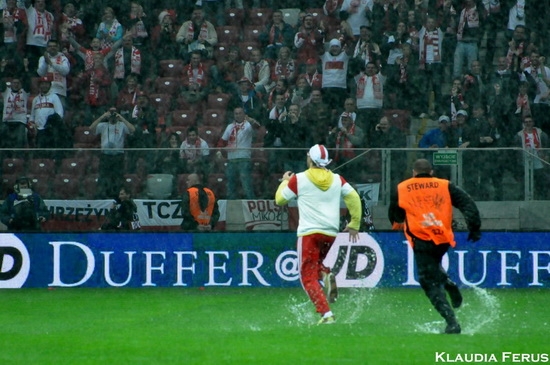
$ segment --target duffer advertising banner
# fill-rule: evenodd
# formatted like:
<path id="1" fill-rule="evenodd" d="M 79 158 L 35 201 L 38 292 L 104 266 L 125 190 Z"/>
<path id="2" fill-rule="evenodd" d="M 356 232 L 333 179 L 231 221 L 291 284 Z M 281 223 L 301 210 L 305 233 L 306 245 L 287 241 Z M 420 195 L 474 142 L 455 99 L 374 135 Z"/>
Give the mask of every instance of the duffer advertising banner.
<path id="1" fill-rule="evenodd" d="M 45 287 L 178 287 L 224 286 L 241 287 L 286 287 L 299 286 L 297 254 L 295 250 L 296 237 L 294 233 L 218 233 L 197 234 L 177 233 L 35 233 L 23 234 L 1 233 L 0 238 L 0 288 Z M 449 251 L 442 264 L 453 279 L 463 286 L 478 286 L 486 288 L 505 288 L 550 287 L 550 233 L 515 233 L 489 232 L 484 234 L 482 240 L 474 244 L 466 242 L 466 233 L 456 233 L 457 247 Z M 325 262 L 335 272 L 339 287 L 418 287 L 413 255 L 401 232 L 380 232 L 371 234 L 361 233 L 358 243 L 350 243 L 346 233 L 340 233 Z"/>

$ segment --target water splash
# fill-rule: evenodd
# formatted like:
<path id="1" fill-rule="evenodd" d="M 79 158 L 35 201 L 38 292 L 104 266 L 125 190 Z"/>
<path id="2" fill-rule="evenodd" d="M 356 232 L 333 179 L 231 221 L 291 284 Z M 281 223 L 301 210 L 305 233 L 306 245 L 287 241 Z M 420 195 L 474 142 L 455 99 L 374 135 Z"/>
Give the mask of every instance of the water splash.
<path id="1" fill-rule="evenodd" d="M 285 322 L 289 325 L 298 325 L 311 324 L 315 323 L 318 319 L 318 315 L 312 310 L 312 305 L 306 295 L 304 298 L 306 299 L 298 299 L 297 297 L 290 295 L 288 303 L 285 308 L 288 310 L 288 315 L 282 318 L 281 321 Z"/>
<path id="2" fill-rule="evenodd" d="M 463 317 L 463 333 L 466 334 L 471 335 L 482 332 L 484 333 L 489 332 L 492 328 L 496 326 L 501 316 L 500 303 L 496 295 L 489 293 L 488 290 L 477 287 L 470 287 L 472 295 L 458 312 L 459 318 Z"/>
<path id="3" fill-rule="evenodd" d="M 341 304 L 337 308 L 338 312 L 337 314 L 338 322 L 349 324 L 357 323 L 365 311 L 372 310 L 371 304 L 375 295 L 376 289 L 362 288 L 358 287 L 356 288 L 350 289 L 339 297 L 337 304 Z"/>

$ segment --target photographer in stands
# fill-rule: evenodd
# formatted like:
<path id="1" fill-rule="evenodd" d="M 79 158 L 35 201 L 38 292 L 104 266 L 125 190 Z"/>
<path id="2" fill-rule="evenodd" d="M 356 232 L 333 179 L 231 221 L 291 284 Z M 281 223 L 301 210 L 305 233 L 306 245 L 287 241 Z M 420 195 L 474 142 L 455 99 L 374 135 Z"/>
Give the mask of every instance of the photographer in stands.
<path id="1" fill-rule="evenodd" d="M 1 221 L 7 226 L 9 231 L 41 231 L 41 223 L 45 222 L 49 216 L 49 212 L 43 200 L 37 193 L 33 192 L 30 179 L 26 177 L 19 177 L 16 181 L 14 188 L 14 192 L 8 195 L 0 208 L 0 213 Z"/>

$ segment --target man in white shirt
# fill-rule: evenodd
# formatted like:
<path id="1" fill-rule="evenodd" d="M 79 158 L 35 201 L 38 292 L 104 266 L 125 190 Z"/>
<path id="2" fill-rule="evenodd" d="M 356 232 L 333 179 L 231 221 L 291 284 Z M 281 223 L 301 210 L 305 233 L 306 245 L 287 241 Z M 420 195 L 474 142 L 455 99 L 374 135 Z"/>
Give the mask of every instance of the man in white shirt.
<path id="1" fill-rule="evenodd" d="M 38 75 L 42 77 L 47 76 L 52 82 L 51 87 L 51 91 L 59 96 L 63 104 L 67 95 L 67 82 L 66 77 L 70 71 L 70 64 L 67 58 L 63 53 L 59 51 L 59 47 L 58 42 L 54 40 L 50 40 L 47 44 L 47 50 L 39 59 L 37 71 Z"/>
<path id="2" fill-rule="evenodd" d="M 355 76 L 356 90 L 355 94 L 358 109 L 356 122 L 363 130 L 367 137 L 371 136 L 382 115 L 382 111 L 384 95 L 384 85 L 386 78 L 378 69 L 377 65 L 373 62 L 369 62 L 361 72 Z"/>
<path id="3" fill-rule="evenodd" d="M 43 55 L 47 47 L 47 43 L 52 37 L 55 20 L 53 14 L 46 10 L 46 0 L 34 0 L 34 6 L 30 5 L 26 8 L 26 12 L 28 24 L 26 43 L 26 53 L 29 60 L 29 65 L 30 69 L 35 69 L 37 66 L 39 57 Z"/>
<path id="4" fill-rule="evenodd" d="M 48 138 L 46 136 L 46 127 L 49 117 L 56 114 L 63 119 L 64 109 L 58 95 L 51 91 L 51 80 L 46 76 L 41 78 L 39 85 L 39 94 L 33 98 L 30 117 L 31 128 L 36 128 L 36 148 L 53 148 L 57 146 L 50 146 Z"/>
<path id="5" fill-rule="evenodd" d="M 347 95 L 347 76 L 349 56 L 342 49 L 340 41 L 337 39 L 332 39 L 329 44 L 329 50 L 321 56 L 323 70 L 322 85 L 325 100 L 331 109 L 335 109 L 341 105 L 342 105 Z"/>
<path id="6" fill-rule="evenodd" d="M 2 136 L 4 136 L 0 142 L 3 147 L 8 148 L 23 148 L 27 147 L 27 114 L 28 92 L 23 89 L 21 78 L 16 77 L 6 84 L 6 89 L 2 92 L 4 106 L 3 111 Z"/>

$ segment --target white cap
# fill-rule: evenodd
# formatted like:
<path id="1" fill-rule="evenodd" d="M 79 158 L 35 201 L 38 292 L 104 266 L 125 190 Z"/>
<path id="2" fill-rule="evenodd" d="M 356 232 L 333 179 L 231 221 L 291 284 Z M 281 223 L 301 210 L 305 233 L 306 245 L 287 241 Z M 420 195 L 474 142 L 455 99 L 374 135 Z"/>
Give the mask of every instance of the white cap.
<path id="1" fill-rule="evenodd" d="M 341 42 L 337 39 L 335 38 L 330 41 L 329 46 L 336 46 L 341 47 Z"/>
<path id="2" fill-rule="evenodd" d="M 461 109 L 461 111 L 460 109 L 457 113 L 457 115 L 462 115 L 466 117 L 468 117 L 468 114 L 466 110 Z"/>
<path id="3" fill-rule="evenodd" d="M 327 148 L 323 145 L 322 145 L 317 144 L 310 148 L 310 149 L 308 154 L 311 159 L 313 163 L 319 167 L 326 167 L 332 160 L 329 159 L 329 156 Z"/>

